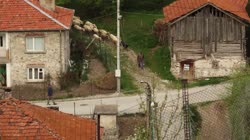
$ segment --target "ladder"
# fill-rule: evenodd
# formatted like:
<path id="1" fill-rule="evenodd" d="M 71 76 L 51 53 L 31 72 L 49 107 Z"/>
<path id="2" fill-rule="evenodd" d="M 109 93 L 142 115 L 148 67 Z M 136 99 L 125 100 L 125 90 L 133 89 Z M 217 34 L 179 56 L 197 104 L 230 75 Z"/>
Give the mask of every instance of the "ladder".
<path id="1" fill-rule="evenodd" d="M 182 89 L 183 105 L 183 111 L 184 127 L 184 140 L 191 140 L 191 130 L 189 111 L 189 101 L 188 88 L 187 86 L 188 84 L 186 79 L 183 79 L 182 82 Z"/>

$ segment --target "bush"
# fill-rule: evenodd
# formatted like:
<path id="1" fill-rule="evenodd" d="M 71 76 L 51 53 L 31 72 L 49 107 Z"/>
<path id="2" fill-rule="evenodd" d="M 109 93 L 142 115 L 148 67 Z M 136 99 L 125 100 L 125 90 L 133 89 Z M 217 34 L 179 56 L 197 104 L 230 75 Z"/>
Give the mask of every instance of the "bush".
<path id="1" fill-rule="evenodd" d="M 69 88 L 73 88 L 72 87 L 80 84 L 80 79 L 78 74 L 74 72 L 67 72 L 63 74 L 59 77 L 59 81 L 60 89 L 63 90 L 68 90 Z"/>
<path id="2" fill-rule="evenodd" d="M 177 80 L 175 78 L 170 71 L 171 67 L 171 63 L 170 52 L 168 47 L 161 47 L 155 51 L 152 55 L 152 60 L 150 61 L 154 62 L 149 64 L 151 69 L 161 77 L 161 78 L 173 81 Z"/>
<path id="3" fill-rule="evenodd" d="M 192 125 L 193 131 L 192 131 L 195 136 L 197 136 L 201 128 L 202 120 L 201 116 L 197 109 L 197 106 L 191 105 L 189 107 L 191 114 L 190 116 Z"/>

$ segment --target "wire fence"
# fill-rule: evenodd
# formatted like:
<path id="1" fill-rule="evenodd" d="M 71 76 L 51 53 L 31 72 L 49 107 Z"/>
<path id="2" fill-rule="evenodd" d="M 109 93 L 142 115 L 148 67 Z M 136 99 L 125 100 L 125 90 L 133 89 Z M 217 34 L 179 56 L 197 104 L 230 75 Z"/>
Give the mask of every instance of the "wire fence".
<path id="1" fill-rule="evenodd" d="M 150 128 L 149 132 L 152 138 L 158 140 L 179 140 L 184 139 L 191 140 L 221 140 L 232 139 L 233 134 L 232 128 L 233 128 L 231 119 L 227 104 L 227 101 L 226 101 L 231 94 L 232 84 L 228 83 L 224 83 L 226 84 L 215 85 L 199 91 L 195 91 L 195 89 L 191 89 L 189 92 L 189 101 L 188 112 L 185 112 L 183 107 L 183 97 L 182 93 L 179 93 L 178 97 L 173 99 L 168 100 L 167 98 L 155 107 L 152 113 L 152 128 Z M 189 117 L 187 122 L 184 121 L 185 113 L 187 113 Z M 184 127 L 186 123 L 189 127 L 188 129 Z M 187 138 L 187 133 L 190 133 L 190 137 Z"/>
<path id="2" fill-rule="evenodd" d="M 172 95 L 167 93 L 164 100 L 161 96 L 157 105 L 152 107 L 151 118 L 152 116 L 151 122 L 150 135 L 152 139 L 161 140 L 177 140 L 186 139 L 185 135 L 188 131 L 191 135 L 190 140 L 225 140 L 229 139 L 236 140 L 246 140 L 250 138 L 249 118 L 250 106 L 250 90 L 249 86 L 250 80 L 237 80 L 235 81 L 230 81 L 223 84 L 213 85 L 202 88 L 192 88 L 188 90 L 189 100 L 189 108 L 188 112 L 184 112 L 183 107 L 183 96 L 181 92 Z M 123 109 L 117 113 L 120 114 L 131 112 L 143 112 L 143 110 L 140 110 L 141 104 L 135 104 Z M 103 139 L 117 139 L 118 136 L 113 134 L 114 130 L 110 131 L 104 129 Z M 184 119 L 185 113 L 188 113 L 189 119 L 188 125 L 190 126 L 189 129 L 184 128 Z M 145 102 L 145 96 L 140 100 Z M 158 94 L 153 98 L 157 98 Z"/>

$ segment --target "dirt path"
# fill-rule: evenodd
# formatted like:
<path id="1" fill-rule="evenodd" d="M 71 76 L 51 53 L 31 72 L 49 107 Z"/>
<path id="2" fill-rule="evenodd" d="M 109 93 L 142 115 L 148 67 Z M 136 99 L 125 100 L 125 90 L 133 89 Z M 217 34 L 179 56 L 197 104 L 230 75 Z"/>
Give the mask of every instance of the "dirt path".
<path id="1" fill-rule="evenodd" d="M 201 129 L 200 134 L 197 139 L 200 140 L 229 140 L 231 139 L 230 135 L 231 135 L 228 122 L 227 109 L 226 111 L 225 103 L 221 101 L 217 101 L 219 102 L 210 103 L 212 104 L 203 107 L 199 107 L 198 111 L 200 112 L 202 119 Z"/>
<path id="2" fill-rule="evenodd" d="M 151 86 L 156 85 L 155 87 L 155 91 L 160 91 L 165 89 L 166 87 L 166 83 L 160 78 L 159 78 L 157 74 L 153 73 L 150 69 L 146 67 L 142 70 L 138 68 L 137 61 L 137 55 L 133 50 L 129 49 L 125 50 L 122 50 L 122 55 L 125 55 L 127 57 L 128 61 L 129 62 L 127 67 L 125 68 L 132 76 L 135 80 L 134 84 L 138 86 L 141 90 L 144 89 L 145 86 L 140 83 L 142 81 L 143 81 L 147 82 L 151 84 Z M 155 84 L 152 84 L 153 83 Z"/>
<path id="3" fill-rule="evenodd" d="M 100 60 L 96 59 L 90 59 L 89 66 L 89 71 L 88 76 L 89 80 L 95 80 L 101 77 L 106 74 L 106 70 L 102 63 L 101 64 Z"/>

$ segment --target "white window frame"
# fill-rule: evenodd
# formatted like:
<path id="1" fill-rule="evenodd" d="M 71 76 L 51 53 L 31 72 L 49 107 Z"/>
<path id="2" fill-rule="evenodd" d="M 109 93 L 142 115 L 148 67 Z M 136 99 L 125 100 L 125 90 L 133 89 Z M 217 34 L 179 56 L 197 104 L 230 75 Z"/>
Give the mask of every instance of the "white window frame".
<path id="1" fill-rule="evenodd" d="M 35 37 L 31 36 L 27 36 L 26 39 L 26 51 L 29 52 L 45 52 L 45 38 L 42 36 L 37 36 Z M 36 50 L 35 47 L 35 39 L 38 38 L 43 38 L 44 46 L 43 44 L 43 49 L 41 50 Z M 32 39 L 32 48 L 30 51 L 27 46 L 28 44 L 28 40 L 27 42 L 28 39 Z"/>
<path id="2" fill-rule="evenodd" d="M 37 67 L 29 67 L 31 68 L 27 68 L 27 78 L 28 82 L 43 82 L 45 79 L 45 68 Z M 35 69 L 38 69 L 38 74 L 37 72 L 38 76 L 37 74 L 38 79 L 35 79 Z M 30 80 L 29 74 L 30 76 L 29 70 L 32 69 L 32 73 L 30 74 L 32 74 L 32 78 Z M 42 73 L 42 78 L 39 77 L 40 73 Z M 41 70 L 43 71 L 40 71 Z"/>

